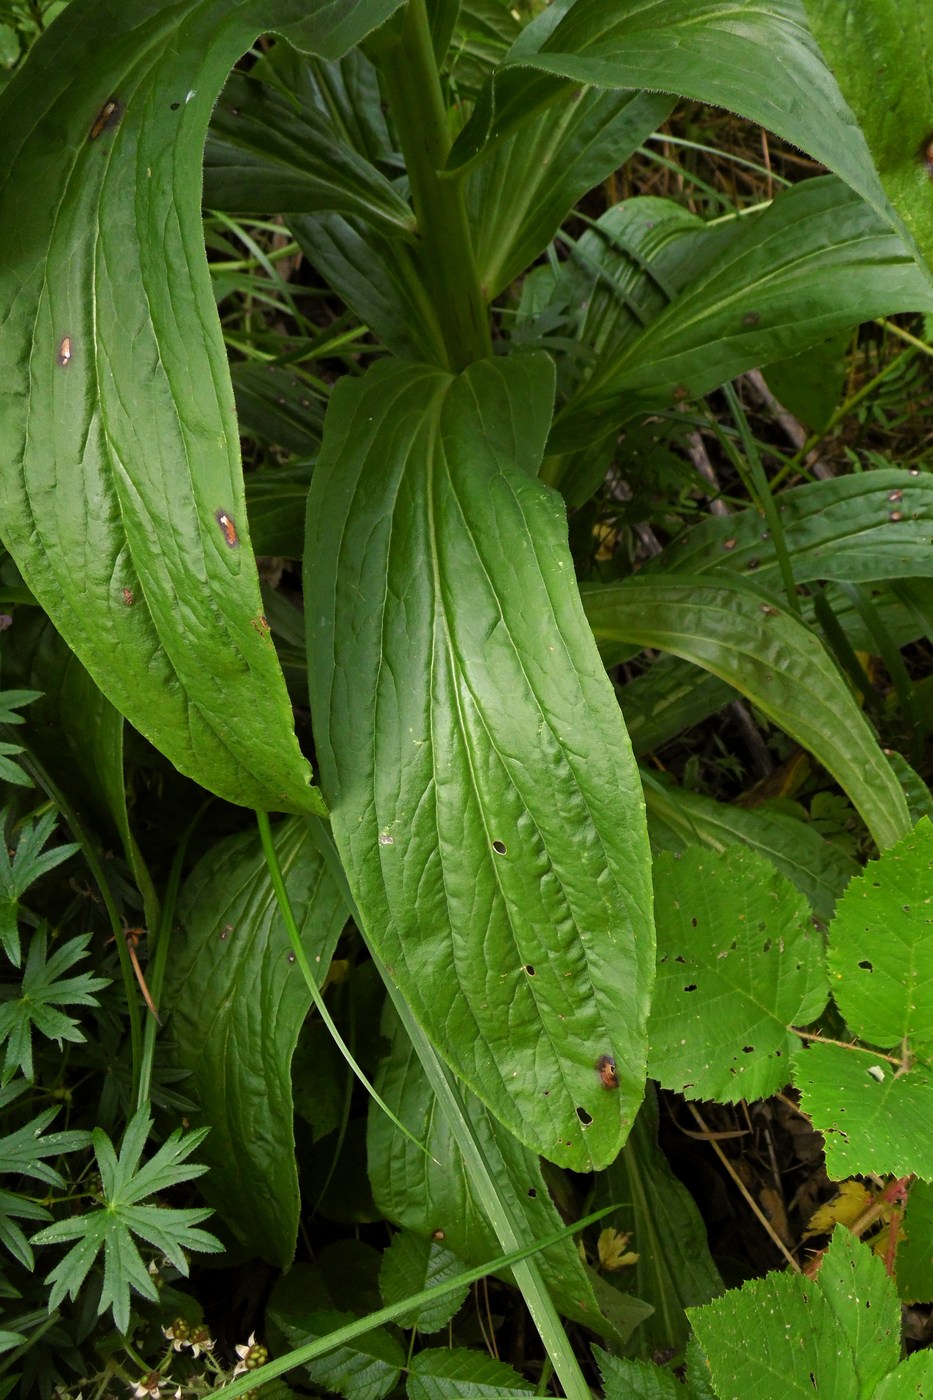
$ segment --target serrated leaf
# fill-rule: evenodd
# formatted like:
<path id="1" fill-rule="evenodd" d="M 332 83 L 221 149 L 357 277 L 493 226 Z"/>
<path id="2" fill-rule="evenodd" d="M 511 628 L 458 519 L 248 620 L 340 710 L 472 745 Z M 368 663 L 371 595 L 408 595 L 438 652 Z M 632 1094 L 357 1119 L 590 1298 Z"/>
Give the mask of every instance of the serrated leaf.
<path id="1" fill-rule="evenodd" d="M 91 1142 L 90 1134 L 82 1130 L 71 1130 L 53 1133 L 45 1133 L 48 1127 L 57 1115 L 59 1109 L 51 1107 L 23 1126 L 0 1137 L 0 1173 L 27 1176 L 59 1188 L 65 1187 L 64 1179 L 58 1171 L 42 1159 L 51 1156 L 56 1156 L 83 1148 Z"/>
<path id="2" fill-rule="evenodd" d="M 837 1318 L 840 1334 L 846 1337 L 853 1351 L 861 1395 L 871 1396 L 886 1374 L 898 1364 L 901 1352 L 901 1308 L 896 1292 L 881 1260 L 872 1250 L 844 1229 L 837 1229 L 833 1237 L 833 1247 L 827 1250 L 820 1267 L 818 1277 L 819 1288 Z"/>
<path id="3" fill-rule="evenodd" d="M 895 1370 L 885 1377 L 873 1394 L 872 1400 L 917 1400 L 933 1393 L 933 1354 L 928 1349 L 910 1354 Z"/>
<path id="4" fill-rule="evenodd" d="M 649 1073 L 665 1086 L 693 1098 L 727 1102 L 765 1097 L 780 1090 L 789 1078 L 789 1058 L 799 1039 L 787 1028 L 812 1021 L 825 1008 L 828 992 L 822 964 L 822 940 L 813 928 L 807 901 L 759 855 L 735 845 L 720 856 L 691 848 L 678 857 L 663 853 L 655 861 L 656 905 L 659 931 L 658 976 L 649 1028 Z"/>
<path id="5" fill-rule="evenodd" d="M 305 1365 L 315 1383 L 350 1400 L 381 1400 L 394 1388 L 405 1361 L 405 1354 L 395 1337 L 384 1328 L 377 1328 Z M 357 1319 L 350 1313 L 301 1309 L 286 1311 L 280 1306 L 270 1308 L 271 1314 L 292 1349 L 324 1336 Z"/>
<path id="6" fill-rule="evenodd" d="M 594 1355 L 598 1363 L 605 1389 L 605 1400 L 695 1400 L 695 1392 L 688 1380 L 686 1385 L 679 1384 L 671 1372 L 656 1365 L 650 1365 L 640 1360 L 617 1357 L 594 1346 Z"/>
<path id="7" fill-rule="evenodd" d="M 103 1187 L 101 1208 L 56 1222 L 32 1236 L 33 1244 L 55 1244 L 74 1240 L 78 1242 L 50 1272 L 46 1281 L 52 1285 L 48 1307 L 53 1308 L 67 1295 L 75 1299 L 101 1250 L 105 1256 L 103 1282 L 97 1311 L 99 1315 L 110 1308 L 118 1331 L 125 1334 L 129 1328 L 131 1291 L 156 1301 L 158 1293 L 133 1239 L 133 1233 L 165 1252 L 184 1276 L 189 1272 L 184 1250 L 219 1252 L 223 1249 L 216 1237 L 194 1227 L 212 1213 L 207 1209 L 180 1209 L 139 1205 L 137 1166 L 141 1152 L 152 1126 L 147 1105 L 142 1106 L 127 1126 L 118 1157 L 106 1133 L 97 1128 L 92 1135 Z M 193 1134 L 185 1141 L 180 1130 L 174 1132 L 152 1160 L 150 1173 L 142 1168 L 142 1180 L 161 1185 L 174 1184 L 200 1175 L 204 1167 L 180 1165 L 202 1138 L 203 1134 Z"/>
<path id="8" fill-rule="evenodd" d="M 7 849 L 7 829 L 9 808 L 0 812 L 0 941 L 10 961 L 18 968 L 21 957 L 17 913 L 19 899 L 42 875 L 55 868 L 79 849 L 75 842 L 43 850 L 58 821 L 58 812 L 51 810 L 36 818 L 28 818 L 21 823 L 17 832 L 15 850 Z"/>
<path id="9" fill-rule="evenodd" d="M 260 0 L 231 7 L 223 0 L 160 0 L 143 10 L 116 0 L 79 0 L 59 16 L 0 95 L 4 144 L 0 236 L 7 251 L 0 274 L 0 301 L 7 309 L 0 336 L 0 431 L 9 448 L 0 477 L 0 513 L 4 539 L 28 585 L 109 699 L 185 773 L 233 802 L 281 810 L 322 811 L 294 734 L 291 711 L 273 647 L 262 626 L 258 579 L 249 545 L 232 394 L 201 234 L 201 153 L 213 103 L 232 64 L 264 29 L 276 29 L 298 45 L 335 57 L 385 19 L 398 0 L 363 0 L 350 9 L 326 5 L 311 12 L 296 0 Z"/>
<path id="10" fill-rule="evenodd" d="M 855 861 L 802 819 L 767 806 L 749 809 L 718 801 L 684 789 L 657 782 L 650 774 L 645 774 L 645 790 L 650 836 L 655 847 L 677 853 L 694 844 L 721 853 L 737 843 L 762 854 L 808 898 L 814 916 L 826 924 L 831 919 L 838 898 L 859 867 Z"/>
<path id="11" fill-rule="evenodd" d="M 63 973 L 87 956 L 91 935 L 84 935 L 63 944 L 46 960 L 47 930 L 42 927 L 32 932 L 24 971 L 19 986 L 5 986 L 0 1004 L 0 1045 L 6 1044 L 2 1078 L 7 1083 L 18 1070 L 27 1079 L 33 1078 L 33 1030 L 49 1039 L 79 1043 L 86 1039 L 77 1019 L 57 1008 L 65 1006 L 99 1006 L 95 992 L 110 984 L 109 980 L 87 972 L 71 977 L 63 977 Z"/>
<path id="12" fill-rule="evenodd" d="M 852 1032 L 861 1039 L 888 1050 L 904 1042 L 925 1060 L 933 1059 L 933 998 L 929 995 L 933 977 L 933 824 L 924 817 L 916 828 L 869 865 L 859 877 L 851 882 L 841 900 L 829 934 L 828 963 L 834 999 Z"/>
<path id="13" fill-rule="evenodd" d="M 389 1306 L 462 1272 L 462 1262 L 451 1250 L 434 1240 L 403 1230 L 397 1233 L 383 1255 L 380 1273 L 380 1288 L 384 1305 Z M 459 1310 L 470 1291 L 465 1287 L 458 1293 L 449 1293 L 433 1307 L 423 1307 L 398 1319 L 398 1324 L 405 1329 L 415 1328 L 422 1334 L 431 1334 L 446 1326 Z"/>
<path id="14" fill-rule="evenodd" d="M 755 1279 L 700 1308 L 691 1310 L 690 1318 L 709 1365 L 712 1384 L 718 1395 L 741 1396 L 743 1400 L 776 1400 L 776 1396 L 810 1398 L 816 1393 L 826 1400 L 852 1400 L 865 1394 L 860 1387 L 854 1345 L 858 1333 L 854 1299 L 843 1326 L 818 1283 L 798 1275 L 773 1273 L 762 1279 Z M 839 1233 L 831 1242 L 830 1253 L 845 1248 Z"/>
<path id="15" fill-rule="evenodd" d="M 933 1070 L 922 1064 L 915 1065 L 909 1072 L 896 1075 L 896 1067 L 870 1050 L 813 1042 L 795 1054 L 792 1064 L 793 1080 L 801 1094 L 801 1107 L 824 1138 L 827 1175 L 838 1180 L 851 1175 L 868 1174 L 904 1176 L 914 1174 L 928 1181 L 933 1180 Z"/>
<path id="16" fill-rule="evenodd" d="M 425 1349 L 412 1358 L 407 1386 L 408 1400 L 465 1400 L 469 1397 L 493 1397 L 530 1396 L 535 1393 L 511 1367 L 480 1352 L 462 1348 Z"/>
<path id="17" fill-rule="evenodd" d="M 291 1262 L 298 1228 L 299 1195 L 295 1157 L 290 1067 L 295 1045 L 311 1001 L 280 916 L 257 832 L 249 832 L 221 842 L 206 855 L 186 881 L 179 902 L 180 933 L 164 991 L 163 1008 L 171 1013 L 175 1063 L 189 1072 L 188 1088 L 202 1106 L 190 1119 L 213 1126 L 200 1155 L 212 1169 L 204 1190 L 239 1239 L 261 1257 L 284 1266 Z M 327 871 L 313 825 L 297 819 L 284 821 L 272 835 L 305 950 L 322 984 L 346 913 L 341 896 Z"/>
<path id="18" fill-rule="evenodd" d="M 309 501 L 305 583 L 309 667 L 316 745 L 337 841 L 366 930 L 440 1053 L 513 1132 L 551 1159 L 583 1168 L 614 1157 L 643 1094 L 643 1024 L 651 972 L 646 963 L 651 937 L 643 804 L 637 774 L 611 689 L 588 637 L 575 593 L 562 504 L 535 479 L 550 411 L 553 372 L 543 356 L 477 363 L 458 378 L 410 365 L 378 365 L 356 384 L 344 379 L 333 394 Z M 607 1094 L 595 1069 L 601 1055 L 614 1056 L 620 1089 Z"/>
<path id="19" fill-rule="evenodd" d="M 823 645 L 798 619 L 740 580 L 696 575 L 658 579 L 639 575 L 617 584 L 588 586 L 581 590 L 586 613 L 598 641 L 624 641 L 673 653 L 728 681 L 816 757 L 833 774 L 859 810 L 881 849 L 906 835 L 908 816 L 904 795 L 853 696 Z"/>

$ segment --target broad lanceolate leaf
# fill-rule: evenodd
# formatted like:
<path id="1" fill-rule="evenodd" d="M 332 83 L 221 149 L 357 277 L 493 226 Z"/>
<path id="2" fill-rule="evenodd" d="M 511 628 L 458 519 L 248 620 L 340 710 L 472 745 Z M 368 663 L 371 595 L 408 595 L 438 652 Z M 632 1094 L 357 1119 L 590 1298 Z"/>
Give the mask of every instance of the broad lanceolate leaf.
<path id="1" fill-rule="evenodd" d="M 350 11 L 291 0 L 187 0 L 126 6 L 121 0 L 76 0 L 48 31 L 0 97 L 0 238 L 5 250 L 0 271 L 0 434 L 6 446 L 0 475 L 2 535 L 29 586 L 110 700 L 185 773 L 234 802 L 299 811 L 322 810 L 295 739 L 285 690 L 263 619 L 246 521 L 230 382 L 205 259 L 200 222 L 201 152 L 212 105 L 233 62 L 263 29 L 278 28 L 299 44 L 332 57 L 357 41 L 393 9 L 398 0 L 365 0 Z"/>
<path id="2" fill-rule="evenodd" d="M 208 207 L 254 214 L 335 211 L 358 217 L 388 236 L 410 237 L 415 220 L 410 205 L 372 165 L 339 139 L 332 125 L 305 93 L 286 94 L 243 74 L 232 74 L 213 116 L 205 156 L 205 203 Z"/>
<path id="3" fill-rule="evenodd" d="M 741 232 L 715 261 L 638 335 L 629 334 L 614 352 L 609 354 L 555 422 L 550 450 L 565 451 L 585 440 L 595 441 L 638 407 L 698 397 L 745 370 L 784 357 L 869 317 L 896 311 L 933 309 L 933 287 L 920 271 L 900 239 L 871 207 L 834 177 L 824 177 L 783 192 L 765 212 L 742 221 Z"/>
<path id="4" fill-rule="evenodd" d="M 658 977 L 650 1024 L 650 1072 L 665 1087 L 695 1098 L 726 1102 L 767 1097 L 787 1084 L 789 1055 L 800 1042 L 788 1027 L 811 1022 L 823 1009 L 829 996 L 822 964 L 822 938 L 814 929 L 805 899 L 759 855 L 735 845 L 721 856 L 691 848 L 676 858 L 664 852 L 654 863 L 659 930 Z"/>
<path id="5" fill-rule="evenodd" d="M 855 700 L 822 644 L 803 624 L 744 583 L 720 576 L 691 575 L 662 580 L 640 575 L 614 585 L 585 587 L 583 593 L 584 606 L 597 639 L 615 639 L 671 652 L 710 671 L 731 684 L 816 757 L 833 774 L 859 810 L 880 848 L 891 845 L 910 829 L 906 803 L 890 767 Z"/>
<path id="6" fill-rule="evenodd" d="M 933 827 L 926 817 L 913 830 L 849 885 L 841 901 L 830 931 L 829 966 L 834 998 L 850 1030 L 862 1040 L 887 1049 L 898 1049 L 902 1044 L 929 1062 L 933 1061 L 933 869 Z"/>
<path id="7" fill-rule="evenodd" d="M 777 133 L 841 174 L 851 186 L 884 210 L 889 208 L 863 137 L 809 30 L 801 0 L 774 0 L 765 7 L 750 0 L 577 0 L 576 4 L 545 13 L 522 33 L 488 84 L 472 118 L 453 149 L 452 163 L 468 162 L 490 140 L 498 141 L 542 106 L 571 91 L 566 80 L 610 87 L 668 91 L 732 110 Z"/>
<path id="8" fill-rule="evenodd" d="M 478 363 L 457 378 L 411 365 L 380 366 L 334 392 L 309 502 L 305 587 L 312 708 L 318 754 L 339 847 L 366 930 L 440 1053 L 508 1126 L 543 1155 L 574 1167 L 605 1163 L 617 1153 L 642 1094 L 652 938 L 643 801 L 625 730 L 578 604 L 561 503 L 535 479 L 550 413 L 553 374 L 544 356 Z M 619 1086 L 606 1088 L 596 1067 L 613 1057 Z"/>
<path id="9" fill-rule="evenodd" d="M 171 1012 L 176 1062 L 192 1073 L 186 1085 L 202 1104 L 198 1120 L 213 1127 L 200 1154 L 211 1168 L 205 1191 L 239 1239 L 261 1257 L 284 1267 L 291 1262 L 298 1228 L 299 1194 L 294 1148 L 291 1059 L 311 998 L 298 967 L 291 959 L 290 944 L 278 910 L 257 833 L 246 833 L 217 844 L 199 864 L 183 888 L 178 910 L 183 931 L 177 934 L 162 1006 Z M 346 911 L 314 838 L 314 824 L 297 819 L 284 822 L 274 833 L 276 849 L 309 960 L 323 983 Z"/>
<path id="10" fill-rule="evenodd" d="M 929 148 L 933 135 L 933 75 L 928 57 L 933 50 L 933 9 L 923 0 L 849 0 L 843 15 L 833 0 L 803 0 L 809 24 L 868 145 L 884 190 L 906 225 L 922 260 L 933 266 L 933 151 Z"/>

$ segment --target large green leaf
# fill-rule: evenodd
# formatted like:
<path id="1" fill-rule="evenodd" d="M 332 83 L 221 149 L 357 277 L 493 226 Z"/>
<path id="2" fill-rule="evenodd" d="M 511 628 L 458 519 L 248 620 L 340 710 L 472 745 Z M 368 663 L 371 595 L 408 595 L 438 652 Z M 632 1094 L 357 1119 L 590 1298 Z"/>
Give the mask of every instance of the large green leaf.
<path id="1" fill-rule="evenodd" d="M 500 141 L 534 112 L 572 91 L 569 83 L 666 91 L 727 108 L 765 127 L 818 158 L 882 210 L 890 211 L 862 134 L 807 27 L 802 0 L 634 0 L 578 0 L 574 5 L 552 7 L 521 34 L 483 92 L 472 118 L 455 145 L 452 164 L 471 161 L 489 140 Z"/>
<path id="2" fill-rule="evenodd" d="M 628 333 L 616 347 L 610 343 L 597 368 L 556 420 L 549 450 L 560 452 L 597 439 L 640 408 L 699 397 L 745 370 L 797 352 L 839 330 L 875 316 L 900 311 L 933 310 L 933 290 L 899 238 L 867 203 L 833 176 L 808 181 L 779 195 L 767 211 L 742 219 L 740 232 L 716 259 L 637 334 Z"/>
<path id="3" fill-rule="evenodd" d="M 821 642 L 796 618 L 745 583 L 724 576 L 680 575 L 667 580 L 640 575 L 616 584 L 583 588 L 584 607 L 597 638 L 613 639 L 673 653 L 726 680 L 811 753 L 833 774 L 860 812 L 881 849 L 892 844 L 910 829 L 906 801 L 889 765 L 854 698 Z"/>
<path id="4" fill-rule="evenodd" d="M 231 388 L 203 247 L 200 218 L 201 154 L 213 102 L 235 60 L 263 29 L 277 28 L 297 44 L 334 57 L 382 21 L 399 0 L 365 0 L 351 8 L 291 0 L 155 0 L 129 5 L 120 0 L 76 0 L 58 18 L 0 97 L 0 237 L 4 250 L 0 275 L 0 431 L 5 447 L 0 475 L 0 530 L 28 585 L 109 699 L 184 772 L 230 800 L 277 809 L 322 810 L 294 738 L 290 709 L 262 613 L 247 529 Z"/>
<path id="5" fill-rule="evenodd" d="M 553 1160 L 580 1168 L 614 1158 L 642 1097 L 652 934 L 643 798 L 624 727 L 578 602 L 561 501 L 534 479 L 550 417 L 553 374 L 546 356 L 477 363 L 458 378 L 415 365 L 379 365 L 358 383 L 342 382 L 333 394 L 309 500 L 305 582 L 311 696 L 317 750 L 338 844 L 367 933 L 440 1053 L 519 1138 Z M 615 1059 L 619 1088 L 607 1092 L 595 1067 L 607 1055 Z"/>
<path id="6" fill-rule="evenodd" d="M 292 1260 L 298 1227 L 299 1195 L 294 1146 L 290 1061 L 312 998 L 293 957 L 256 832 L 248 832 L 218 843 L 201 861 L 186 881 L 179 901 L 180 932 L 176 933 L 162 1005 L 170 1014 L 176 1064 L 190 1073 L 185 1085 L 202 1104 L 196 1122 L 212 1126 L 201 1155 L 212 1169 L 204 1187 L 208 1196 L 238 1239 L 257 1255 L 285 1268 Z M 275 845 L 306 952 L 319 981 L 323 983 L 346 911 L 314 836 L 316 823 L 289 818 L 274 831 Z"/>
<path id="7" fill-rule="evenodd" d="M 933 52 L 933 10 L 927 0 L 848 0 L 843 15 L 836 0 L 803 0 L 811 27 L 866 140 L 886 194 L 905 222 L 921 258 L 933 265 L 933 200 L 930 195 L 933 170 L 933 76 L 929 55 Z"/>

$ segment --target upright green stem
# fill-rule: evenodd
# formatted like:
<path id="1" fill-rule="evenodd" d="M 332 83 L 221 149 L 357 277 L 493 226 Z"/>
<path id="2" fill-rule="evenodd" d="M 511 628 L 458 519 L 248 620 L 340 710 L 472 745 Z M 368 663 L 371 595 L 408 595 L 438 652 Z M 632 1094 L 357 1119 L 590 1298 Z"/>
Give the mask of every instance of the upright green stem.
<path id="1" fill-rule="evenodd" d="M 433 50 L 425 0 L 409 0 L 398 40 L 380 59 L 380 71 L 405 160 L 420 239 L 418 259 L 440 320 L 448 368 L 456 372 L 492 353 L 487 308 L 480 288 L 460 177 L 441 174 L 451 145 L 447 114 Z"/>

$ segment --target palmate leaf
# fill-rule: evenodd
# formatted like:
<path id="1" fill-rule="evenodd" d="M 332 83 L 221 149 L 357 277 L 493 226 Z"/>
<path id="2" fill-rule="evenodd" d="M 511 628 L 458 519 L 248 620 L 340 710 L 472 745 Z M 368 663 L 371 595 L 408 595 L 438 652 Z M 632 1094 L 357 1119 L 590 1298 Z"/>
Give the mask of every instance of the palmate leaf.
<path id="1" fill-rule="evenodd" d="M 69 843 L 47 850 L 42 850 L 58 822 L 58 812 L 49 810 L 39 817 L 26 819 L 19 828 L 12 860 L 8 849 L 6 831 L 8 819 L 8 808 L 0 812 L 0 941 L 10 961 L 18 968 L 21 958 L 17 913 L 20 898 L 40 877 L 66 860 L 79 849 L 78 843 Z"/>
<path id="2" fill-rule="evenodd" d="M 582 1169 L 615 1157 L 643 1095 L 646 1011 L 653 969 L 647 841 L 641 788 L 619 712 L 578 603 L 562 502 L 535 479 L 552 406 L 553 370 L 545 356 L 530 355 L 476 364 L 457 378 L 421 365 L 378 365 L 355 383 L 345 379 L 333 393 L 309 499 L 305 573 L 309 674 L 317 749 L 337 842 L 364 927 L 439 1052 L 520 1139 L 555 1161 Z M 604 1055 L 615 1059 L 618 1088 L 602 1083 L 596 1068 Z"/>
<path id="3" fill-rule="evenodd" d="M 200 213 L 201 153 L 214 100 L 234 62 L 263 30 L 275 29 L 305 49 L 336 58 L 383 21 L 400 0 L 362 0 L 350 7 L 315 0 L 160 0 L 141 6 L 117 0 L 74 0 L 47 31 L 0 97 L 0 241 L 5 249 L 0 272 L 0 435 L 7 447 L 0 472 L 0 530 L 28 586 L 109 699 L 185 773 L 234 802 L 302 812 L 323 810 L 296 741 L 286 692 L 265 622 L 248 534 L 230 380 L 204 250 Z"/>
<path id="4" fill-rule="evenodd" d="M 85 973 L 66 978 L 62 975 L 87 955 L 91 935 L 83 935 L 64 943 L 46 960 L 47 931 L 43 926 L 32 934 L 21 984 L 0 989 L 0 1045 L 7 1043 L 1 1081 L 7 1083 L 18 1070 L 29 1080 L 33 1077 L 32 1029 L 60 1044 L 64 1040 L 79 1043 L 86 1038 L 75 1019 L 58 1008 L 64 1006 L 98 1006 L 99 1002 L 94 993 L 109 984 L 109 979 Z"/>
<path id="5" fill-rule="evenodd" d="M 147 1106 L 142 1107 L 127 1126 L 119 1156 L 105 1132 L 96 1128 L 92 1137 L 102 1183 L 103 1207 L 52 1225 L 34 1235 L 33 1243 L 46 1245 L 77 1241 L 46 1279 L 52 1286 L 48 1306 L 53 1309 L 67 1294 L 74 1299 L 101 1251 L 104 1255 L 104 1275 L 98 1314 L 111 1307 L 117 1329 L 124 1334 L 129 1328 L 131 1290 L 153 1300 L 159 1296 L 133 1238 L 134 1234 L 166 1255 L 184 1276 L 189 1272 L 185 1251 L 221 1252 L 221 1242 L 196 1226 L 212 1213 L 209 1208 L 179 1209 L 141 1204 L 146 1196 L 202 1174 L 207 1168 L 187 1163 L 187 1159 L 203 1140 L 206 1129 L 183 1136 L 180 1130 L 173 1133 L 148 1163 L 139 1169 L 139 1161 L 152 1125 Z"/>

